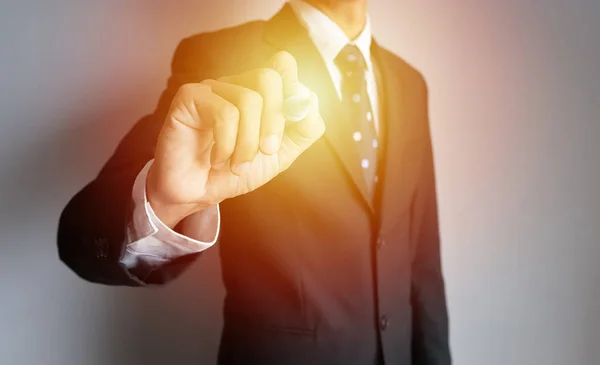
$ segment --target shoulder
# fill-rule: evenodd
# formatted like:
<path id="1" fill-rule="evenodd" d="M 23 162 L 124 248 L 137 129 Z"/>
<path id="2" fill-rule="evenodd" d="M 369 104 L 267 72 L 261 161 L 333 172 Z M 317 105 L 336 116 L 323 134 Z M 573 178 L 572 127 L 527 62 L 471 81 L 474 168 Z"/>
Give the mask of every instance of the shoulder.
<path id="1" fill-rule="evenodd" d="M 411 90 L 427 93 L 427 84 L 422 72 L 416 67 L 401 57 L 385 47 L 380 46 L 378 51 L 381 58 L 385 60 L 386 63 L 394 69 L 394 73 L 398 75 L 402 78 L 402 82 L 408 85 Z"/>
<path id="2" fill-rule="evenodd" d="M 220 66 L 237 59 L 239 61 L 238 55 L 242 55 L 250 51 L 252 47 L 261 43 L 266 21 L 253 21 L 231 27 L 209 32 L 195 34 L 180 41 L 174 54 L 172 63 L 173 69 L 180 71 L 193 71 L 199 68 L 207 68 L 213 65 Z"/>
<path id="3" fill-rule="evenodd" d="M 183 39 L 180 43 L 180 47 L 190 51 L 202 49 L 212 45 L 221 47 L 218 48 L 226 48 L 232 45 L 255 40 L 261 39 L 266 22 L 264 21 L 252 21 L 234 26 L 213 31 L 196 34 Z"/>

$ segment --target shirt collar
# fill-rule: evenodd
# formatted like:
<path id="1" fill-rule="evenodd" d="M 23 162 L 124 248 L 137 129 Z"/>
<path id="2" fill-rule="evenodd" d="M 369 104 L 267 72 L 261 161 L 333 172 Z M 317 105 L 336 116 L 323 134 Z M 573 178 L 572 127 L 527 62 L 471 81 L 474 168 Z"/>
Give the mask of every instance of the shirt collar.
<path id="1" fill-rule="evenodd" d="M 290 0 L 289 3 L 299 20 L 307 30 L 313 42 L 326 62 L 333 62 L 342 49 L 348 44 L 356 45 L 361 52 L 366 62 L 368 70 L 372 69 L 370 50 L 372 34 L 370 20 L 368 16 L 365 26 L 362 31 L 355 39 L 351 41 L 337 24 L 321 11 L 309 4 L 301 0 Z"/>

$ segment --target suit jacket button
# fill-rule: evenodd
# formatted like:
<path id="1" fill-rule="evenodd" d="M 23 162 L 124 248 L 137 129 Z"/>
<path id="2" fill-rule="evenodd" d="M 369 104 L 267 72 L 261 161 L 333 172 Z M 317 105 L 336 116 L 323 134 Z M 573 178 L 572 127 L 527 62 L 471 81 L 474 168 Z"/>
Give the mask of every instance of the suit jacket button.
<path id="1" fill-rule="evenodd" d="M 388 328 L 389 324 L 389 318 L 388 320 L 387 316 L 383 315 L 380 320 L 380 325 L 381 331 L 385 331 Z"/>
<path id="2" fill-rule="evenodd" d="M 96 245 L 96 258 L 99 259 L 104 259 L 108 258 L 108 243 L 107 239 L 103 238 L 95 238 L 93 241 L 95 247 Z"/>

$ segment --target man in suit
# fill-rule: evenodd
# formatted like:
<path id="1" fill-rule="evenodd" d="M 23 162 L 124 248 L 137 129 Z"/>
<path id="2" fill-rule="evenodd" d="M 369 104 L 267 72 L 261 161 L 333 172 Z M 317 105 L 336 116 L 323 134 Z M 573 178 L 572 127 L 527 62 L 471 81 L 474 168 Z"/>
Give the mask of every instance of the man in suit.
<path id="1" fill-rule="evenodd" d="M 372 40 L 366 0 L 291 0 L 270 21 L 257 21 L 211 33 L 196 35 L 181 41 L 174 56 L 170 79 L 155 111 L 135 124 L 96 178 L 71 200 L 61 216 L 58 238 L 60 258 L 84 279 L 104 284 L 137 286 L 158 285 L 171 281 L 218 240 L 225 288 L 224 323 L 219 359 L 220 364 L 337 364 L 446 365 L 451 363 L 448 341 L 448 323 L 440 255 L 433 158 L 427 111 L 427 89 L 421 74 Z M 294 121 L 285 111 L 286 99 L 304 93 L 307 114 Z"/>

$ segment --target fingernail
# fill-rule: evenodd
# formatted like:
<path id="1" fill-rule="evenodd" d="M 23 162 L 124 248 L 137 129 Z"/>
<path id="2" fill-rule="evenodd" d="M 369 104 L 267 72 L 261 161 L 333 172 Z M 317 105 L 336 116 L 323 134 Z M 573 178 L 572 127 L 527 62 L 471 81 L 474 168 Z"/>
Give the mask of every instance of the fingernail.
<path id="1" fill-rule="evenodd" d="M 302 83 L 298 82 L 293 82 L 289 84 L 287 92 L 288 96 L 293 96 L 301 98 L 310 98 L 311 91 L 305 86 Z"/>
<path id="2" fill-rule="evenodd" d="M 308 115 L 309 111 L 309 106 L 311 102 L 311 98 L 305 98 L 296 96 L 292 96 L 287 98 L 284 102 L 283 108 L 284 114 L 287 120 L 297 122 L 303 119 Z"/>
<path id="3" fill-rule="evenodd" d="M 250 165 L 250 163 L 248 162 L 243 162 L 245 163 L 241 163 L 234 165 L 232 169 L 234 173 L 238 174 L 236 175 L 241 175 L 245 173 L 249 169 Z"/>
<path id="4" fill-rule="evenodd" d="M 279 139 L 277 136 L 273 135 L 263 139 L 260 144 L 260 149 L 261 147 L 262 152 L 268 155 L 274 154 L 279 148 Z"/>

